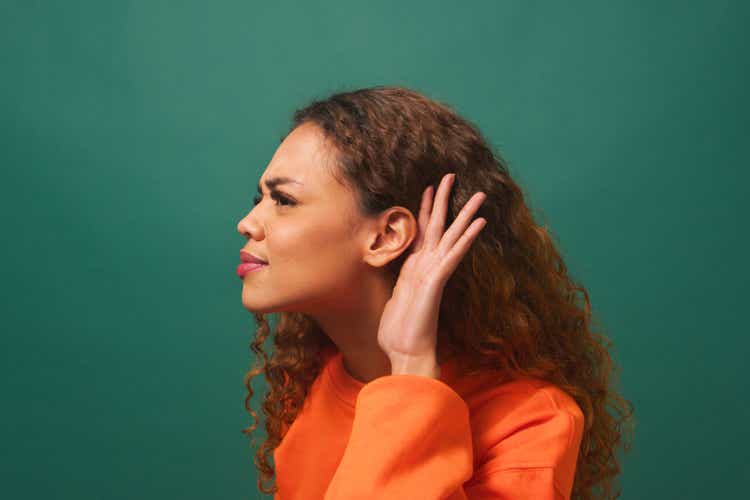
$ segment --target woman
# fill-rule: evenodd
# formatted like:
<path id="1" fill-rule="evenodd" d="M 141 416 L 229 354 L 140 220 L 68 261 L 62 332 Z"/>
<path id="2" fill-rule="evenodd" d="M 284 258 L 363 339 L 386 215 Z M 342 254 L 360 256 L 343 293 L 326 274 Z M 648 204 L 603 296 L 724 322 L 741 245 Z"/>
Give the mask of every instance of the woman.
<path id="1" fill-rule="evenodd" d="M 293 124 L 262 175 L 254 208 L 238 223 L 238 231 L 247 239 L 238 273 L 243 282 L 242 305 L 254 314 L 258 327 L 251 349 L 264 361 L 246 374 L 246 407 L 256 423 L 242 431 L 250 435 L 259 421 L 251 406 L 251 379 L 262 372 L 270 386 L 263 405 L 267 437 L 256 453 L 260 490 L 281 499 L 420 498 L 607 498 L 619 496 L 612 483 L 619 471 L 615 448 L 622 440 L 621 425 L 632 416 L 632 405 L 608 387 L 613 366 L 604 337 L 590 330 L 590 304 L 586 290 L 571 279 L 547 229 L 537 225 L 503 159 L 490 148 L 477 129 L 446 105 L 402 87 L 377 87 L 336 94 L 295 111 Z M 274 352 L 269 359 L 262 346 L 273 331 Z M 275 488 L 261 484 L 276 475 Z M 619 419 L 607 413 L 607 405 L 618 411 Z M 271 313 L 278 313 L 277 324 L 269 325 Z M 267 459 L 273 453 L 275 471 Z"/>

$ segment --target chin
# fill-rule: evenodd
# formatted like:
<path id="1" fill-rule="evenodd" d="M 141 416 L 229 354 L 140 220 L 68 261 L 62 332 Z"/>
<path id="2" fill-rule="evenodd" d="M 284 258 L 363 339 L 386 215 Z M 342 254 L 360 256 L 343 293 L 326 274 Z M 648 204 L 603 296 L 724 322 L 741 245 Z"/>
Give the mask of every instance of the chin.
<path id="1" fill-rule="evenodd" d="M 243 290 L 242 297 L 242 304 L 245 309 L 252 313 L 267 314 L 274 312 L 276 312 L 274 309 L 272 304 L 264 303 L 264 301 L 255 299 L 248 297 L 249 293 Z"/>
<path id="2" fill-rule="evenodd" d="M 243 300 L 243 307 L 247 310 L 252 313 L 263 314 L 269 314 L 277 312 L 281 312 L 279 310 L 272 307 L 261 305 L 262 304 L 249 303 Z"/>
<path id="3" fill-rule="evenodd" d="M 245 309 L 252 313 L 265 314 L 284 312 L 298 312 L 294 308 L 287 304 L 271 303 L 263 300 L 259 300 L 256 296 L 255 298 L 246 297 L 244 292 L 242 298 L 242 304 Z"/>

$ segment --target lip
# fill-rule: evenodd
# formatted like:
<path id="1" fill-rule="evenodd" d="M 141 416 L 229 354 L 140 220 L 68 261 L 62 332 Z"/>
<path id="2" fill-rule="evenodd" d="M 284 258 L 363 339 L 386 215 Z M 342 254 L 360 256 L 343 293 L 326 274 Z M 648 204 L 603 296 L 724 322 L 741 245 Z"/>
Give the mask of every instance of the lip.
<path id="1" fill-rule="evenodd" d="M 242 250 L 240 252 L 240 258 L 242 262 L 253 263 L 257 263 L 267 265 L 268 262 L 246 251 Z"/>
<path id="2" fill-rule="evenodd" d="M 241 278 L 245 278 L 243 277 L 247 274 L 264 268 L 268 265 L 259 263 L 251 262 L 243 262 L 238 265 L 237 270 L 237 275 Z"/>

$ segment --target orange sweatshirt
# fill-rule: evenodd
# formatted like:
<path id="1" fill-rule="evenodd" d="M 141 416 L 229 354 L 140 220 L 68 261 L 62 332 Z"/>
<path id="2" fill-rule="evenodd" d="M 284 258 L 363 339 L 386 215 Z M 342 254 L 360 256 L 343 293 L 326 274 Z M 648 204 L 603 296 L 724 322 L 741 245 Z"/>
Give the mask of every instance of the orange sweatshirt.
<path id="1" fill-rule="evenodd" d="M 355 379 L 345 370 L 340 351 L 328 351 L 325 365 L 314 382 L 300 412 L 273 454 L 278 490 L 273 500 L 436 499 L 517 499 L 554 500 L 570 498 L 584 421 L 580 408 L 572 397 L 554 385 L 535 379 L 522 379 L 499 385 L 492 383 L 491 373 L 470 377 L 459 377 L 452 359 L 441 365 L 441 377 L 437 379 L 414 375 L 394 375 L 379 377 L 365 384 Z"/>

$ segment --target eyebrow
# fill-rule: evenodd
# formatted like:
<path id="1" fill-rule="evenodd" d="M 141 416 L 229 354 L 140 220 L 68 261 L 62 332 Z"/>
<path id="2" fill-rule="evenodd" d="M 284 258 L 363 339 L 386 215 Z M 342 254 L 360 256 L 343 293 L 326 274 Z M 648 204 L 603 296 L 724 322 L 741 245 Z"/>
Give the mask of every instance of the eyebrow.
<path id="1" fill-rule="evenodd" d="M 302 183 L 294 179 L 287 177 L 280 176 L 280 177 L 271 178 L 266 180 L 265 183 L 266 187 L 270 190 L 277 186 L 282 184 L 293 183 L 303 185 Z M 262 190 L 260 182 L 257 187 L 258 193 L 262 195 Z"/>

